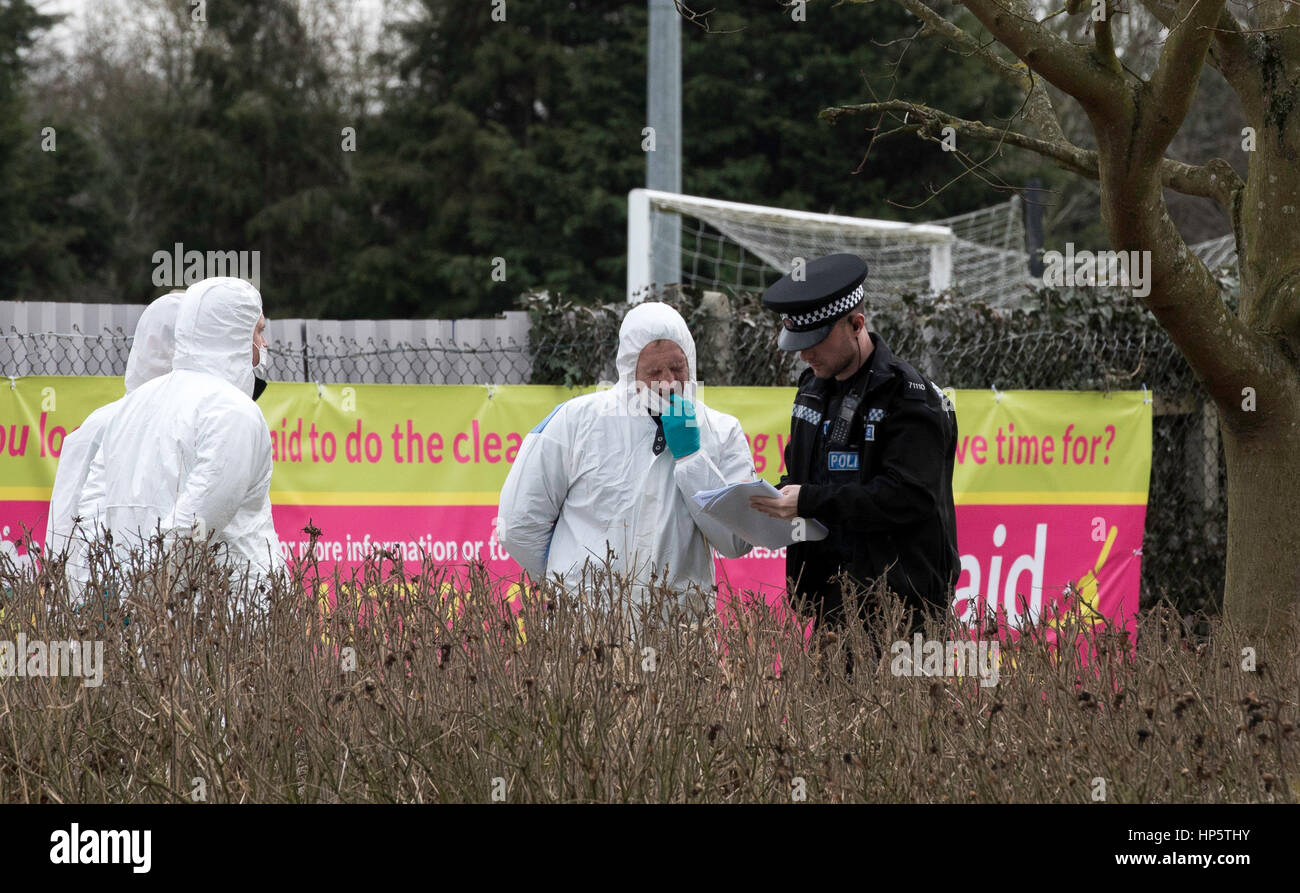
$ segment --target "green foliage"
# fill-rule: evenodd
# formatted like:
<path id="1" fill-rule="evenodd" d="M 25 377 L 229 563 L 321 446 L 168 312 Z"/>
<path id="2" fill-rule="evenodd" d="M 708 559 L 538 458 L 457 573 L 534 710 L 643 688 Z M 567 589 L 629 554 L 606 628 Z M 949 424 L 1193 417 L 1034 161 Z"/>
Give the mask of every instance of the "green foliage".
<path id="1" fill-rule="evenodd" d="M 99 155 L 72 123 L 58 118 L 35 119 L 24 97 L 26 55 L 41 34 L 59 19 L 42 14 L 24 0 L 0 1 L 0 300 L 27 297 L 69 297 L 111 255 L 112 229 Z M 47 127 L 52 128 L 53 152 L 42 145 Z"/>
<path id="2" fill-rule="evenodd" d="M 143 134 L 155 135 L 138 147 L 134 167 L 144 172 L 136 198 L 144 210 L 148 254 L 122 257 L 121 278 L 129 292 L 142 297 L 154 294 L 152 252 L 182 242 L 187 250 L 259 250 L 262 285 L 277 316 L 308 307 L 306 296 L 330 285 L 347 220 L 341 205 L 346 195 L 339 117 L 320 50 L 307 41 L 293 3 L 234 0 L 209 6 L 207 24 L 192 56 L 192 71 L 169 93 L 155 93 L 137 113 L 144 118 Z"/>
<path id="3" fill-rule="evenodd" d="M 907 134 L 879 141 L 866 153 L 876 119 L 853 116 L 835 125 L 817 119 L 822 108 L 900 97 L 935 105 L 950 113 L 998 126 L 1017 111 L 1018 101 L 1011 90 L 976 60 L 945 50 L 937 41 L 919 40 L 889 44 L 915 34 L 916 20 L 895 4 L 808 4 L 806 21 L 796 22 L 781 4 L 726 3 L 711 18 L 712 33 L 687 25 L 683 34 L 685 143 L 682 185 L 687 193 L 810 211 L 915 221 L 940 218 L 1006 200 L 987 185 L 1002 178 L 1016 188 L 1045 165 L 1035 160 L 994 158 L 980 176 L 969 175 L 954 154 Z M 988 156 L 990 146 L 959 146 L 977 160 Z"/>
<path id="4" fill-rule="evenodd" d="M 44 100 L 43 116 L 73 120 L 89 141 L 56 159 L 66 176 L 33 169 L 54 160 L 29 157 L 0 171 L 7 202 L 40 209 L 45 218 L 11 214 L 3 250 L 30 269 L 6 278 L 7 295 L 33 299 L 86 290 L 138 302 L 158 294 L 152 255 L 181 241 L 188 251 L 259 250 L 263 290 L 274 316 L 391 317 L 487 316 L 509 307 L 521 293 L 543 289 L 597 302 L 620 300 L 625 278 L 626 195 L 645 181 L 646 5 L 642 2 L 511 2 L 506 23 L 492 21 L 490 4 L 471 9 L 447 0 L 423 0 L 396 30 L 394 47 L 361 66 L 375 89 L 367 102 L 325 38 L 306 27 L 293 0 L 232 0 L 207 7 L 207 24 L 196 29 L 181 0 L 158 0 L 156 28 L 146 31 L 127 25 L 103 39 L 120 51 L 143 39 L 139 64 L 105 53 Z M 683 187 L 686 192 L 801 209 L 893 218 L 928 219 L 985 205 L 996 197 L 979 177 L 965 176 L 915 212 L 891 203 L 918 203 L 964 170 L 955 157 L 908 137 L 878 143 L 858 174 L 873 122 L 854 118 L 835 126 L 817 120 L 821 108 L 899 92 L 930 99 L 956 113 L 993 122 L 1016 111 L 1012 95 L 978 64 L 928 41 L 913 41 L 892 78 L 889 71 L 914 27 L 900 10 L 886 5 L 812 5 L 806 22 L 795 22 L 779 3 L 734 3 L 716 13 L 712 32 L 683 21 Z M 36 139 L 13 105 L 33 32 L 20 4 L 8 4 L 0 30 L 11 45 L 0 135 L 0 160 Z M 71 206 L 36 189 L 65 188 L 67 179 L 80 183 Z M 356 152 L 342 151 L 343 127 L 355 128 Z M 996 158 L 989 173 L 1023 178 Z M 505 280 L 492 277 L 496 258 L 504 262 Z"/>
<path id="5" fill-rule="evenodd" d="M 622 289 L 626 192 L 643 180 L 644 158 L 639 149 L 644 99 L 644 4 L 573 3 L 567 7 L 537 3 L 510 4 L 508 22 L 492 22 L 488 6 L 473 15 L 444 0 L 424 0 L 421 18 L 403 30 L 403 54 L 396 64 L 401 77 L 374 123 L 376 146 L 358 155 L 364 190 L 377 207 L 370 242 L 386 248 L 361 266 L 366 284 L 395 278 L 384 299 L 395 313 L 433 316 L 486 315 L 507 308 L 521 291 L 540 287 L 613 297 Z M 494 257 L 505 260 L 505 282 L 492 279 Z M 345 299 L 336 312 L 357 312 Z"/>
<path id="6" fill-rule="evenodd" d="M 1199 393 L 1199 385 L 1149 310 L 1124 289 L 1087 288 L 1067 289 L 1040 288 L 1003 307 L 968 299 L 955 289 L 936 299 L 907 293 L 892 303 L 868 308 L 869 326 L 902 352 L 932 351 L 937 365 L 930 372 L 954 387 L 1040 388 L 1094 390 L 1146 388 L 1172 394 Z M 534 359 L 533 383 L 590 384 L 600 380 L 616 353 L 618 324 L 630 305 L 623 301 L 594 304 L 577 298 L 535 293 L 523 296 L 518 305 L 530 313 L 530 337 Z M 696 288 L 670 287 L 651 296 L 678 309 L 695 333 L 724 322 L 734 336 L 730 368 L 707 368 L 714 359 L 701 354 L 699 378 L 710 382 L 740 385 L 789 385 L 793 358 L 776 350 L 777 316 L 761 306 L 759 294 L 743 293 L 727 298 L 724 321 L 702 305 L 702 293 Z M 984 350 L 990 343 L 1014 344 L 1049 337 L 1059 344 L 1092 346 L 1086 353 L 1045 350 L 1019 355 L 1004 363 Z M 1225 306 L 1232 312 L 1236 295 L 1224 290 Z"/>
<path id="7" fill-rule="evenodd" d="M 619 327 L 628 305 L 613 303 L 586 305 L 544 293 L 525 294 L 520 300 L 520 306 L 529 313 L 529 346 L 532 362 L 531 383 L 575 387 L 612 379 L 613 361 L 617 353 Z"/>

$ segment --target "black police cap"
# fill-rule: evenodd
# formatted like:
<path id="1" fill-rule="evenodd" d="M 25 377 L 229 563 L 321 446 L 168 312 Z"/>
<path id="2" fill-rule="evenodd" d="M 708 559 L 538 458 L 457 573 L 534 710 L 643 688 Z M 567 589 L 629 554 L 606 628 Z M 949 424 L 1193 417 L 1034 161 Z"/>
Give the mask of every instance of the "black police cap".
<path id="1" fill-rule="evenodd" d="M 765 306 L 782 314 L 782 330 L 778 339 L 779 348 L 788 351 L 800 351 L 816 345 L 828 335 L 836 321 L 846 315 L 864 296 L 863 284 L 868 271 L 867 263 L 856 255 L 841 253 L 826 256 L 807 263 L 798 282 L 791 273 L 784 276 L 765 291 L 761 299 Z"/>

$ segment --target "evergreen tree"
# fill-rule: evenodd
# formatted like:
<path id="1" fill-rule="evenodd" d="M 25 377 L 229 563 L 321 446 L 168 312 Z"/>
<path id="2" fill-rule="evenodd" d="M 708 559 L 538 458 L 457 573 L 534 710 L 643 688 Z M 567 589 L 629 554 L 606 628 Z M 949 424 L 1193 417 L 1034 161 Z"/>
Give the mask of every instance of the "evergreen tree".
<path id="1" fill-rule="evenodd" d="M 37 122 L 29 113 L 25 99 L 27 53 L 41 34 L 57 22 L 59 17 L 41 14 L 27 0 L 0 0 L 0 299 L 44 299 L 76 297 L 89 278 L 96 275 L 112 253 L 112 216 L 105 200 L 102 167 L 95 151 L 71 124 L 53 117 Z"/>
<path id="2" fill-rule="evenodd" d="M 645 182 L 646 7 L 644 2 L 558 4 L 512 0 L 505 22 L 493 21 L 491 4 L 473 8 L 443 0 L 423 0 L 421 16 L 403 29 L 398 84 L 388 98 L 375 144 L 359 155 L 363 193 L 376 199 L 373 233 L 351 267 L 350 280 L 388 315 L 485 315 L 507 308 L 522 290 L 544 287 L 590 301 L 621 298 L 625 279 L 626 194 Z M 890 90 L 877 74 L 899 50 L 872 45 L 909 34 L 904 14 L 891 7 L 861 7 L 849 18 L 823 5 L 810 10 L 807 21 L 795 22 L 780 4 L 748 4 L 744 10 L 714 17 L 711 31 L 683 24 L 683 185 L 687 193 L 801 209 L 900 219 L 930 219 L 990 204 L 988 185 L 938 148 L 929 155 L 888 140 L 877 146 L 863 172 L 855 175 L 866 142 L 860 128 L 819 123 L 817 113 L 830 104 L 866 101 L 870 90 Z M 950 104 L 968 116 L 995 118 L 1015 111 L 1009 92 L 979 65 L 931 44 L 917 43 L 897 68 L 899 85 L 943 84 Z M 917 211 L 907 212 L 888 199 L 920 202 L 954 177 L 958 182 Z M 493 281 L 493 258 L 505 260 L 506 281 Z M 346 295 L 333 312 L 348 313 Z M 869 89 L 864 73 L 876 75 Z"/>
<path id="3" fill-rule="evenodd" d="M 343 207 L 349 180 L 344 158 L 342 128 L 351 124 L 339 113 L 340 103 L 317 47 L 308 40 L 293 4 L 284 0 L 225 0 L 207 6 L 207 21 L 193 54 L 191 68 L 168 91 L 157 91 L 145 109 L 144 142 L 135 161 L 145 174 L 140 178 L 144 252 L 126 259 L 124 279 L 131 294 L 157 294 L 152 254 L 181 242 L 186 251 L 258 251 L 261 284 L 269 310 L 282 317 L 315 309 L 321 289 L 339 288 L 340 247 L 354 224 Z"/>

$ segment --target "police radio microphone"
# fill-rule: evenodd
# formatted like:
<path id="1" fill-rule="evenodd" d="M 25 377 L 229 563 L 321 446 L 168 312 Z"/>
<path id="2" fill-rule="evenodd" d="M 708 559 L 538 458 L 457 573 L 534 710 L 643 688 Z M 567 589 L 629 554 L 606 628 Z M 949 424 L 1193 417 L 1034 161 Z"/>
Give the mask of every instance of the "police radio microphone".
<path id="1" fill-rule="evenodd" d="M 834 422 L 830 434 L 831 444 L 838 446 L 844 445 L 848 439 L 852 422 L 861 399 L 859 394 L 855 391 L 844 395 L 838 416 Z M 860 371 L 862 363 L 860 343 L 858 339 L 858 328 L 854 327 L 854 344 L 857 355 L 857 362 L 855 372 Z"/>
<path id="2" fill-rule="evenodd" d="M 835 445 L 842 445 L 847 442 L 850 431 L 850 427 L 860 401 L 859 396 L 855 393 L 849 393 L 843 398 L 838 416 L 833 424 L 830 435 L 831 443 Z"/>

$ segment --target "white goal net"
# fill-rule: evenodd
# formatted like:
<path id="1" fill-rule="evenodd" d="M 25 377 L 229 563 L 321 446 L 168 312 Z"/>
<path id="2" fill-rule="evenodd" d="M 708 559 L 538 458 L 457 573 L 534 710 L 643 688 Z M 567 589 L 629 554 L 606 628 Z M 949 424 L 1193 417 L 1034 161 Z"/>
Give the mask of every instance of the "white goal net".
<path id="1" fill-rule="evenodd" d="M 964 296 L 996 303 L 1020 297 L 1030 282 L 1020 199 L 943 220 L 916 224 L 787 210 L 642 189 L 629 192 L 627 299 L 640 300 L 652 286 L 678 283 L 727 292 L 760 291 L 793 268 L 796 257 L 807 261 L 830 253 L 845 252 L 861 256 L 869 265 L 868 295 L 877 300 L 895 298 L 904 293 L 933 295 L 954 287 Z M 664 229 L 673 214 L 681 220 L 679 276 L 674 280 L 668 272 L 663 283 L 654 281 L 655 252 L 672 243 Z"/>

